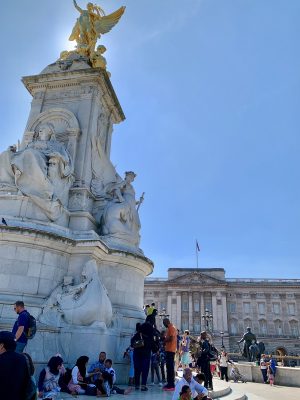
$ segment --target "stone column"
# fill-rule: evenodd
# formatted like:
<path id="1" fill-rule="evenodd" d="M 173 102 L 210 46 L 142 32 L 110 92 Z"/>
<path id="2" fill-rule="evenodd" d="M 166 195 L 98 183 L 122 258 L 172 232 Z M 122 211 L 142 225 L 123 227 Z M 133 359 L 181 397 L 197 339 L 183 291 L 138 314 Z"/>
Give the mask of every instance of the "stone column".
<path id="1" fill-rule="evenodd" d="M 222 307 L 223 325 L 222 329 L 224 332 L 228 332 L 228 323 L 227 306 L 227 301 L 226 294 L 224 291 L 222 294 Z"/>
<path id="2" fill-rule="evenodd" d="M 192 330 L 193 328 L 193 295 L 191 291 L 189 294 L 189 330 Z"/>
<path id="3" fill-rule="evenodd" d="M 177 292 L 177 320 L 176 324 L 178 329 L 181 330 L 181 292 Z"/>
<path id="4" fill-rule="evenodd" d="M 200 309 L 201 313 L 200 318 L 200 331 L 203 331 L 204 330 L 203 326 L 204 328 L 204 323 L 202 319 L 202 315 L 204 315 L 205 311 L 204 300 L 204 296 L 203 292 L 201 292 Z"/>
<path id="5" fill-rule="evenodd" d="M 217 303 L 216 294 L 214 291 L 212 294 L 212 306 L 213 324 L 212 331 L 217 330 L 219 330 L 218 323 L 217 307 Z"/>
<path id="6" fill-rule="evenodd" d="M 166 313 L 169 314 L 169 315 L 171 319 L 172 307 L 172 293 L 173 292 L 169 291 L 167 293 L 167 306 Z"/>

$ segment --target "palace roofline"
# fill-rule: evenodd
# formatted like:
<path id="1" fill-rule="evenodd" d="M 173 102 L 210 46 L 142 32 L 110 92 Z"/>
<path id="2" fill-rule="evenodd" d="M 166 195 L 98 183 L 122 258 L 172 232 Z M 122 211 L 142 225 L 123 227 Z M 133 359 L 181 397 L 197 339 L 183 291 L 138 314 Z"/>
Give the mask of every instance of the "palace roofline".
<path id="1" fill-rule="evenodd" d="M 225 278 L 224 282 L 229 283 L 287 283 L 291 284 L 300 283 L 300 279 L 280 279 L 260 278 Z M 170 280 L 169 278 L 165 277 L 166 278 L 158 277 L 146 277 L 144 282 L 166 282 Z"/>

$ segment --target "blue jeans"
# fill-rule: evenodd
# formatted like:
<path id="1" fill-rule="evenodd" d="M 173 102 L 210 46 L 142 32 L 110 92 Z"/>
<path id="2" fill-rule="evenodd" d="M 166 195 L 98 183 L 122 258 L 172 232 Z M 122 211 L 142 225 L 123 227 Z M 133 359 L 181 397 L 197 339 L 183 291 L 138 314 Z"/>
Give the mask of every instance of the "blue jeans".
<path id="1" fill-rule="evenodd" d="M 267 369 L 261 369 L 261 371 L 264 383 L 266 383 L 268 379 L 267 374 Z"/>
<path id="2" fill-rule="evenodd" d="M 15 352 L 19 353 L 23 353 L 24 350 L 27 344 L 27 343 L 16 342 L 16 347 Z"/>

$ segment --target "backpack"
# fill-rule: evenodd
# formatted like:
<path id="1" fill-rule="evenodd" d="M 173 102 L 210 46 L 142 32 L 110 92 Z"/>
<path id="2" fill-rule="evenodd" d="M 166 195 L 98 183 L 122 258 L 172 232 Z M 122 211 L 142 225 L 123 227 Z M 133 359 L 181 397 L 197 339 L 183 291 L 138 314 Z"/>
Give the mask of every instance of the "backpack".
<path id="1" fill-rule="evenodd" d="M 28 329 L 25 335 L 26 335 L 26 338 L 30 340 L 31 338 L 32 340 L 35 335 L 37 330 L 36 322 L 36 319 L 30 314 L 28 312 Z"/>
<path id="2" fill-rule="evenodd" d="M 210 349 L 208 353 L 208 357 L 209 361 L 216 361 L 218 358 L 218 351 L 215 347 L 214 345 L 210 345 Z"/>

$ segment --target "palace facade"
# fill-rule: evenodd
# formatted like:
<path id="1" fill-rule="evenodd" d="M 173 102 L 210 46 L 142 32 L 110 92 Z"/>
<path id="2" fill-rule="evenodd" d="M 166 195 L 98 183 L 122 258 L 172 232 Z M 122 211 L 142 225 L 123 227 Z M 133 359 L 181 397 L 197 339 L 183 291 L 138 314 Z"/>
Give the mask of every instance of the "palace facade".
<path id="1" fill-rule="evenodd" d="M 192 334 L 197 336 L 203 330 L 207 329 L 212 332 L 215 344 L 220 346 L 223 338 L 224 344 L 232 353 L 239 350 L 237 342 L 241 338 L 248 325 L 256 335 L 258 340 L 265 343 L 267 353 L 275 352 L 279 355 L 298 355 L 300 351 L 299 329 L 300 319 L 300 279 L 260 279 L 226 278 L 224 268 L 168 268 L 168 278 L 145 278 L 144 297 L 145 304 L 155 302 L 161 320 L 164 314 L 168 314 L 171 321 L 182 331 L 188 329 Z M 202 319 L 207 309 L 212 318 L 208 321 Z"/>

